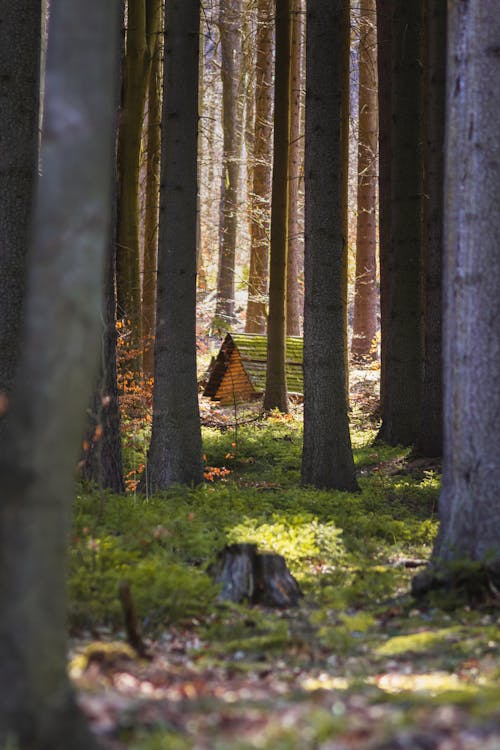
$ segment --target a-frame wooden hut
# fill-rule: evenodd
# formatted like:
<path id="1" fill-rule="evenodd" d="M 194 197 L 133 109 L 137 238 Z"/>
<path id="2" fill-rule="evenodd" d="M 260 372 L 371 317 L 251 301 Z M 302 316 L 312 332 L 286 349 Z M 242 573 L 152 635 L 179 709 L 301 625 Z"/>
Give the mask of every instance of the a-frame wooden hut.
<path id="1" fill-rule="evenodd" d="M 203 395 L 223 404 L 248 401 L 262 394 L 265 389 L 267 350 L 267 337 L 259 334 L 243 334 L 227 333 L 218 355 L 210 370 Z M 303 339 L 298 337 L 286 337 L 286 367 L 288 391 L 292 394 L 303 394 Z"/>

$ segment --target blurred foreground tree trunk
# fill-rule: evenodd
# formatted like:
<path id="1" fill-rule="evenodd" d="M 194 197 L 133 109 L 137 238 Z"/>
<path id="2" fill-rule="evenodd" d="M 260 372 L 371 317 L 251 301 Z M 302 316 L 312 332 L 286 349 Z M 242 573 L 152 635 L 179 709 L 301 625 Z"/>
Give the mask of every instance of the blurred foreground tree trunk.
<path id="1" fill-rule="evenodd" d="M 110 237 L 113 147 L 115 73 L 118 60 L 119 3 L 99 0 L 69 0 L 52 5 L 47 59 L 44 137 L 42 147 L 43 176 L 39 179 L 29 269 L 27 303 L 19 371 L 12 400 L 11 417 L 0 447 L 0 652 L 3 688 L 0 692 L 0 747 L 18 747 L 22 750 L 89 750 L 96 746 L 77 707 L 67 675 L 66 610 L 65 604 L 67 543 L 74 486 L 74 471 L 82 437 L 85 408 L 89 399 L 96 362 L 104 260 Z"/>
<path id="2" fill-rule="evenodd" d="M 444 313 L 444 412 L 445 416 L 443 482 L 439 503 L 440 527 L 429 569 L 415 581 L 415 590 L 420 591 L 434 585 L 467 584 L 467 569 L 459 563 L 476 563 L 474 585 L 479 584 L 478 565 L 482 566 L 483 582 L 491 581 L 495 595 L 500 583 L 500 503 L 500 455 L 498 449 L 500 434 L 500 268 L 498 261 L 498 238 L 500 234 L 500 217 L 497 188 L 500 180 L 499 141 L 498 123 L 500 118 L 500 18 L 495 0 L 470 0 L 469 4 L 458 3 L 450 5 L 447 85 L 446 134 Z M 474 576 L 473 567 L 468 572 Z"/>
<path id="3" fill-rule="evenodd" d="M 302 483 L 317 487 L 352 491 L 357 489 L 348 420 L 346 329 L 347 237 L 347 175 L 346 144 L 349 128 L 349 4 L 343 0 L 308 0 L 306 43 L 305 236 L 304 380 L 304 441 L 302 461 Z"/>
<path id="4" fill-rule="evenodd" d="M 2 418 L 7 411 L 19 356 L 23 310 L 26 256 L 29 242 L 29 230 L 34 184 L 38 167 L 40 58 L 42 9 L 40 1 L 23 1 L 17 4 L 3 3 L 0 9 L 0 21 L 2 32 L 2 41 L 0 45 L 0 96 L 2 103 L 0 115 L 0 363 L 0 435 L 3 431 L 5 422 Z"/>
<path id="5" fill-rule="evenodd" d="M 142 489 L 162 489 L 173 484 L 199 484 L 202 480 L 202 450 L 197 390 L 195 321 L 196 315 L 197 181 L 199 38 L 200 7 L 198 0 L 184 0 L 180 3 L 167 3 L 165 25 L 165 58 L 163 92 L 162 147 L 158 275 L 152 434 L 146 470 L 142 482 Z"/>

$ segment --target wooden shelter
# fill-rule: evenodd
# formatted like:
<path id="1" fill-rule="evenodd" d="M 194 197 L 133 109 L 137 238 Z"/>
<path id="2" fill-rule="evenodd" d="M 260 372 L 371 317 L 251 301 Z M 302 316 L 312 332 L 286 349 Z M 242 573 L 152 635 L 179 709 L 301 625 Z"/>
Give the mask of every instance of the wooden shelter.
<path id="1" fill-rule="evenodd" d="M 262 394 L 265 389 L 267 358 L 267 337 L 259 334 L 243 334 L 227 333 L 218 355 L 210 369 L 203 395 L 219 401 L 223 404 L 248 401 Z M 287 384 L 289 393 L 302 395 L 303 391 L 303 340 L 299 337 L 286 337 L 286 364 Z"/>

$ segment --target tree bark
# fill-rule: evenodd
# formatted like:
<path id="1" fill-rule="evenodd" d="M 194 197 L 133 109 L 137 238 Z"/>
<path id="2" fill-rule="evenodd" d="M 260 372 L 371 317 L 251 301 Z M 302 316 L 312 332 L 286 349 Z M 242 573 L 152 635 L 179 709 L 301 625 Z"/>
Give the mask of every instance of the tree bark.
<path id="1" fill-rule="evenodd" d="M 357 221 L 356 266 L 354 306 L 353 337 L 351 347 L 351 355 L 355 361 L 368 362 L 376 357 L 375 341 L 377 329 L 376 245 L 377 151 L 378 125 L 377 100 L 376 23 L 376 9 L 375 0 L 363 0 L 360 9 L 359 65 L 358 150 Z"/>
<path id="2" fill-rule="evenodd" d="M 289 410 L 286 379 L 285 359 L 286 353 L 286 271 L 288 208 L 288 176 L 290 113 L 290 84 L 291 0 L 276 0 L 276 53 L 275 76 L 274 140 L 272 186 L 270 268 L 269 311 L 267 349 L 266 385 L 263 404 L 265 410 L 278 409 L 285 414 Z"/>
<path id="3" fill-rule="evenodd" d="M 500 552 L 498 541 L 500 530 L 500 456 L 497 448 L 500 431 L 500 330 L 498 323 L 500 312 L 500 270 L 497 247 L 500 225 L 497 191 L 500 175 L 498 124 L 500 113 L 500 18 L 495 0 L 471 0 L 449 6 L 445 191 L 444 342 L 444 447 L 443 486 L 439 502 L 440 528 L 426 582 L 435 577 L 453 580 L 452 562 L 475 561 L 492 571 L 497 587 L 500 579 Z"/>
<path id="4" fill-rule="evenodd" d="M 202 480 L 202 450 L 197 390 L 195 314 L 196 302 L 197 129 L 198 125 L 198 69 L 200 9 L 197 0 L 168 3 L 166 10 L 164 87 L 163 92 L 162 145 L 158 274 L 152 437 L 142 489 L 162 489 L 173 484 L 199 484 Z"/>
<path id="5" fill-rule="evenodd" d="M 305 234 L 304 393 L 304 443 L 302 461 L 302 481 L 304 485 L 353 491 L 357 489 L 349 429 L 346 366 L 346 302 L 345 297 L 347 262 L 347 167 L 345 142 L 348 137 L 349 7 L 344 0 L 311 0 L 308 5 L 306 51 Z"/>
<path id="6" fill-rule="evenodd" d="M 391 256 L 388 328 L 387 327 L 385 385 L 383 421 L 379 436 L 390 445 L 413 445 L 419 428 L 423 354 L 422 277 L 423 121 L 423 79 L 422 62 L 423 4 L 394 0 L 392 7 L 392 55 L 391 210 Z"/>
<path id="7" fill-rule="evenodd" d="M 38 187 L 29 270 L 28 293 L 21 358 L 12 401 L 11 418 L 0 448 L 0 656 L 4 689 L 0 693 L 0 746 L 17 746 L 23 750 L 89 750 L 96 746 L 77 708 L 66 673 L 66 549 L 74 484 L 74 472 L 96 360 L 104 260 L 110 237 L 115 87 L 119 18 L 117 2 L 67 0 L 52 6 L 47 61 L 44 134 L 41 152 L 43 171 Z"/>
<path id="8" fill-rule="evenodd" d="M 15 6 L 6 2 L 0 11 L 2 42 L 0 46 L 0 94 L 2 105 L 0 124 L 0 274 L 1 281 L 0 310 L 0 435 L 7 421 L 3 417 L 7 413 L 18 361 L 22 326 L 26 254 L 28 249 L 32 199 L 38 163 L 41 17 L 41 1 L 29 2 L 24 0 Z"/>
<path id="9" fill-rule="evenodd" d="M 273 70 L 273 40 L 272 5 L 271 0 L 259 0 L 258 7 L 257 33 L 256 91 L 253 181 L 251 193 L 251 239 L 248 300 L 245 331 L 249 333 L 265 333 L 267 324 L 267 310 L 269 249 L 270 235 L 270 210 L 272 162 Z"/>

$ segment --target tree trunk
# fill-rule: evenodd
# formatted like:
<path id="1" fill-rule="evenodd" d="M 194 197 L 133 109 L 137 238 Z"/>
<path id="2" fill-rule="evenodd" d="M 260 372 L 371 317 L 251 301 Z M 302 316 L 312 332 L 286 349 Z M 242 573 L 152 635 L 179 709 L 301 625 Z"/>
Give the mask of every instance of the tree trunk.
<path id="1" fill-rule="evenodd" d="M 39 97 L 40 76 L 41 2 L 24 1 L 14 6 L 6 2 L 0 12 L 2 39 L 0 46 L 0 68 L 2 72 L 0 86 L 2 106 L 0 121 L 0 271 L 1 284 L 0 305 L 0 435 L 3 431 L 5 422 L 2 418 L 7 411 L 18 361 L 21 336 L 25 273 L 25 261 L 29 239 L 30 221 L 33 190 L 38 162 Z"/>
<path id="2" fill-rule="evenodd" d="M 376 11 L 375 0 L 363 0 L 360 9 L 358 124 L 359 131 L 358 144 L 357 230 L 356 262 L 353 334 L 351 353 L 355 361 L 369 361 L 375 359 L 376 353 L 374 344 L 377 330 L 376 244 L 377 150 L 378 126 L 377 97 L 376 26 Z"/>
<path id="3" fill-rule="evenodd" d="M 223 166 L 221 196 L 221 217 L 219 266 L 217 287 L 216 320 L 226 325 L 231 325 L 234 321 L 236 243 L 238 220 L 238 191 L 242 136 L 242 123 L 239 118 L 238 94 L 240 81 L 242 46 L 240 29 L 241 23 L 241 0 L 224 0 L 220 7 L 220 26 L 222 61 L 221 70 L 223 90 Z"/>
<path id="4" fill-rule="evenodd" d="M 347 169 L 345 141 L 348 137 L 349 7 L 343 0 L 309 0 L 307 16 L 306 61 L 305 221 L 305 304 L 304 327 L 304 443 L 302 461 L 302 481 L 304 485 L 353 491 L 357 489 L 349 430 L 346 382 L 346 311 L 345 294 L 347 259 Z"/>
<path id="5" fill-rule="evenodd" d="M 96 359 L 105 251 L 109 247 L 113 155 L 114 97 L 119 22 L 118 3 L 95 0 L 68 0 L 52 5 L 47 60 L 44 137 L 41 151 L 43 170 L 37 194 L 22 353 L 12 401 L 11 418 L 0 448 L 0 656 L 4 689 L 0 693 L 0 746 L 32 750 L 89 750 L 97 744 L 90 735 L 77 708 L 67 676 L 66 611 L 65 602 L 67 541 L 74 484 L 74 472 Z"/>
<path id="6" fill-rule="evenodd" d="M 416 452 L 426 456 L 442 456 L 443 431 L 442 358 L 442 303 L 443 209 L 445 102 L 446 64 L 446 0 L 427 1 L 428 32 L 427 73 L 427 118 L 426 169 L 426 227 L 424 296 L 425 346 L 421 409 L 421 416 L 416 444 Z"/>
<path id="7" fill-rule="evenodd" d="M 391 257 L 388 330 L 387 329 L 385 386 L 383 420 L 379 436 L 390 445 L 410 445 L 415 442 L 419 429 L 423 350 L 422 289 L 422 226 L 423 160 L 422 136 L 423 92 L 422 54 L 423 8 L 422 3 L 409 3 L 405 0 L 394 0 L 392 7 L 392 121 L 391 144 L 392 150 L 391 173 Z"/>
<path id="8" fill-rule="evenodd" d="M 303 315 L 303 296 L 299 278 L 303 270 L 303 234 L 301 230 L 301 221 L 299 201 L 303 164 L 304 144 L 302 123 L 303 87 L 304 20 L 304 0 L 293 0 L 291 57 L 290 128 L 289 185 L 288 246 L 286 300 L 287 335 L 299 336 L 301 332 L 301 323 Z"/>
<path id="9" fill-rule="evenodd" d="M 288 211 L 288 177 L 290 110 L 290 86 L 291 0 L 276 0 L 276 53 L 275 76 L 274 140 L 272 186 L 270 268 L 269 310 L 267 350 L 266 385 L 263 404 L 266 411 L 276 408 L 285 413 L 289 410 L 286 379 L 285 361 L 286 351 L 285 341 L 286 337 L 286 267 Z"/>
<path id="10" fill-rule="evenodd" d="M 130 330 L 130 348 L 135 353 L 131 360 L 131 368 L 139 373 L 142 363 L 141 300 L 139 238 L 139 189 L 141 144 L 145 99 L 147 86 L 149 61 L 146 32 L 146 0 L 128 0 L 125 58 L 123 65 L 122 108 L 118 137 L 117 154 L 118 169 L 117 296 L 118 317 L 125 320 Z"/>
<path id="11" fill-rule="evenodd" d="M 164 85 L 163 93 L 162 145 L 157 310 L 152 436 L 143 488 L 162 489 L 176 483 L 197 484 L 202 481 L 202 452 L 197 390 L 195 317 L 196 295 L 197 137 L 198 115 L 198 66 L 200 9 L 197 0 L 183 0 L 182 4 L 168 3 L 166 8 Z"/>
<path id="12" fill-rule="evenodd" d="M 272 18 L 273 12 L 271 0 L 259 0 L 258 6 L 255 121 L 253 180 L 251 194 L 251 240 L 247 311 L 245 331 L 249 333 L 265 333 L 267 320 L 268 271 L 270 230 L 270 208 L 272 164 L 273 66 L 273 27 Z"/>
<path id="13" fill-rule="evenodd" d="M 471 0 L 449 6 L 449 43 L 448 47 L 445 206 L 444 329 L 444 446 L 443 485 L 439 503 L 440 529 L 434 549 L 430 571 L 416 582 L 417 590 L 442 577 L 454 582 L 453 562 L 476 561 L 492 572 L 497 588 L 500 581 L 499 515 L 500 477 L 500 455 L 497 448 L 500 431 L 500 329 L 498 323 L 500 316 L 500 268 L 497 249 L 500 232 L 500 215 L 496 188 L 500 179 L 500 163 L 498 159 L 498 123 L 500 116 L 500 18 L 495 0 Z"/>
<path id="14" fill-rule="evenodd" d="M 145 377 L 149 378 L 153 376 L 156 292 L 157 272 L 158 228 L 159 195 L 160 185 L 161 132 L 161 97 L 162 59 L 161 30 L 162 26 L 162 0 L 148 0 L 148 45 L 151 64 L 148 83 L 147 108 L 147 152 L 144 230 L 144 249 L 142 291 L 143 368 Z"/>

